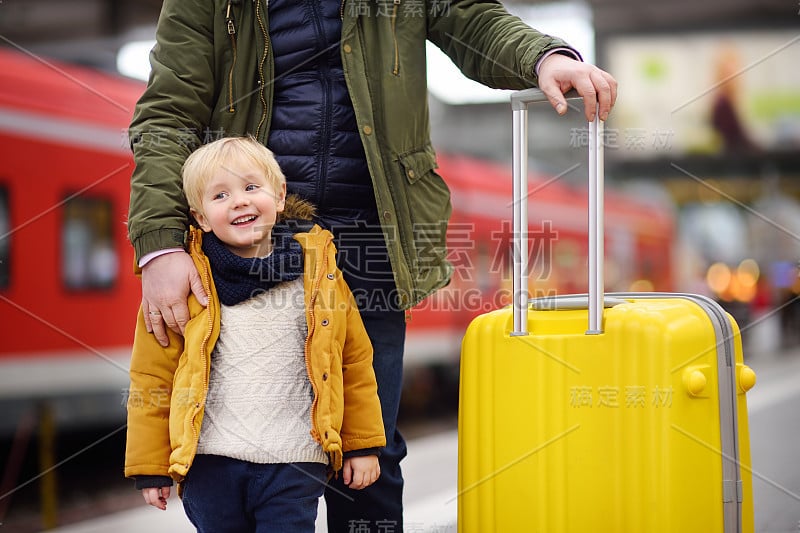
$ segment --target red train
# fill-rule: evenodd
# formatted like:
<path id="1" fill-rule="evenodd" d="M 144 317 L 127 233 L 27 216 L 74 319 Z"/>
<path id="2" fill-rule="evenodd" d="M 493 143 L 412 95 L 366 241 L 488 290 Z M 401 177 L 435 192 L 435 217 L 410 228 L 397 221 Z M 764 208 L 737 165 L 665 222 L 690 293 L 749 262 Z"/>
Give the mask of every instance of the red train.
<path id="1" fill-rule="evenodd" d="M 0 412 L 7 425 L 13 425 L 16 414 L 30 399 L 59 399 L 62 422 L 99 416 L 100 410 L 118 418 L 127 381 L 128 350 L 140 296 L 139 281 L 132 275 L 133 253 L 125 235 L 129 179 L 133 166 L 126 131 L 135 103 L 143 89 L 143 83 L 0 48 L 0 321 L 3 333 L 0 348 Z M 441 156 L 440 171 L 452 189 L 454 209 L 449 235 L 451 260 L 457 267 L 453 282 L 413 311 L 408 333 L 407 365 L 457 362 L 461 335 L 470 319 L 480 312 L 506 304 L 510 286 L 510 173 L 508 168 L 464 157 Z M 581 189 L 556 182 L 543 186 L 543 178 L 531 182 L 531 233 L 535 238 L 532 283 L 534 293 L 585 291 L 585 195 Z M 606 196 L 609 289 L 628 289 L 630 285 L 665 290 L 671 289 L 669 251 L 674 239 L 673 215 L 669 210 L 610 193 Z"/>

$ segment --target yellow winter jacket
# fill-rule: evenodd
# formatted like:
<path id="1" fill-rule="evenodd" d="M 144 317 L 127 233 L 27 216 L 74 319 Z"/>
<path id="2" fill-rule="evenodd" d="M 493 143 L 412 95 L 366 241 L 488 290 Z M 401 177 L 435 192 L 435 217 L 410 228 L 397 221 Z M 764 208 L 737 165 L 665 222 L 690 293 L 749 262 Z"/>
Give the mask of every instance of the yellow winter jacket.
<path id="1" fill-rule="evenodd" d="M 208 260 L 201 250 L 202 231 L 192 228 L 189 237 L 190 254 L 200 274 L 209 298 L 209 307 L 203 307 L 192 294 L 189 299 L 190 319 L 183 337 L 170 332 L 170 345 L 165 348 L 159 345 L 154 336 L 146 331 L 141 308 L 137 321 L 131 361 L 126 454 L 124 474 L 129 477 L 149 475 L 168 476 L 179 482 L 187 475 L 196 452 L 208 389 L 211 354 L 220 331 L 220 304 L 212 278 Z M 385 446 L 385 439 L 375 377 L 372 365 L 372 348 L 351 293 L 335 263 L 335 249 L 331 233 L 315 225 L 310 231 L 294 235 L 304 248 L 304 286 L 308 335 L 305 345 L 306 365 L 314 393 L 311 411 L 312 435 L 328 455 L 334 472 L 342 467 L 344 451 Z"/>

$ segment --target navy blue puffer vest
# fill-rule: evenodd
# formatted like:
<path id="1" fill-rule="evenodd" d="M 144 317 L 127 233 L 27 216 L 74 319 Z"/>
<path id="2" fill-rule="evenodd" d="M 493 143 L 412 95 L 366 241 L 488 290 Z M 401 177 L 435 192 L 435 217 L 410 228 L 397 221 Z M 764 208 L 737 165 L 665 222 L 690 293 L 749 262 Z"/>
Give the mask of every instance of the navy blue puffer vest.
<path id="1" fill-rule="evenodd" d="M 345 209 L 359 211 L 375 208 L 371 182 L 344 76 L 340 55 L 341 24 L 338 0 L 272 0 L 269 4 L 269 31 L 275 65 L 274 97 L 268 146 L 274 151 L 289 183 L 290 190 L 313 202 L 323 212 Z M 361 213 L 340 213 L 352 217 Z"/>
<path id="2" fill-rule="evenodd" d="M 344 75 L 340 53 L 341 20 L 339 0 L 270 0 L 269 5 L 269 33 L 275 67 L 274 91 L 271 126 L 267 145 L 274 153 L 287 179 L 287 189 L 314 203 L 318 208 L 320 224 L 335 233 L 340 266 L 363 311 L 369 304 L 359 300 L 363 297 L 373 298 L 378 289 L 386 295 L 394 289 L 394 282 L 377 213 L 373 188 Z"/>

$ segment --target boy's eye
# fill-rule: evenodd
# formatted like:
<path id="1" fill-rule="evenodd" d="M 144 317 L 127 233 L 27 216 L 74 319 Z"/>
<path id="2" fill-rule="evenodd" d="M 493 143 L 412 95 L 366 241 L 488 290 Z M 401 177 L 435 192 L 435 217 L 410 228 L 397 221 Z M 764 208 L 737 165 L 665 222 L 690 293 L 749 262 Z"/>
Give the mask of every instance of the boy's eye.
<path id="1" fill-rule="evenodd" d="M 245 189 L 247 191 L 251 191 L 259 189 L 261 187 L 257 184 L 248 184 Z"/>
<path id="2" fill-rule="evenodd" d="M 214 200 L 227 198 L 228 194 L 227 192 L 221 191 L 216 193 L 215 193 L 212 198 Z"/>

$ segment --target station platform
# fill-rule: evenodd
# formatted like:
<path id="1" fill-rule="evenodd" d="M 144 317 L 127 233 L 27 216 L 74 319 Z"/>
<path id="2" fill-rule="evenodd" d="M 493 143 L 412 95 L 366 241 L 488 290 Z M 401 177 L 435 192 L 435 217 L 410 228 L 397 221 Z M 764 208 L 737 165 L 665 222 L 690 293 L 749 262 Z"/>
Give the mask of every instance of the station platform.
<path id="1" fill-rule="evenodd" d="M 800 440 L 800 346 L 782 350 L 775 345 L 774 327 L 764 322 L 748 328 L 745 350 L 745 360 L 756 372 L 758 379 L 756 386 L 747 394 L 751 442 L 755 531 L 762 533 L 783 533 L 797 530 L 800 519 L 800 465 L 797 461 L 796 443 Z M 405 500 L 405 533 L 455 533 L 457 529 L 457 432 L 450 425 L 429 436 L 408 440 L 409 454 L 402 464 L 406 481 Z M 187 533 L 195 531 L 185 516 L 179 499 L 173 494 L 168 503 L 168 510 L 163 512 L 143 504 L 137 508 L 103 516 L 49 531 L 48 533 L 138 533 Z M 324 501 L 321 500 L 316 532 L 326 532 Z"/>
<path id="2" fill-rule="evenodd" d="M 404 507 L 405 533 L 435 532 L 440 533 L 455 533 L 457 516 L 457 434 L 455 430 L 448 430 L 434 435 L 410 440 L 408 444 L 408 455 L 402 464 L 406 482 Z M 138 533 L 190 533 L 196 531 L 186 517 L 180 501 L 174 492 L 168 500 L 167 511 L 162 511 L 144 504 L 140 507 L 92 519 L 60 528 L 48 530 L 48 533 Z M 320 499 L 316 533 L 326 533 L 324 499 Z"/>

